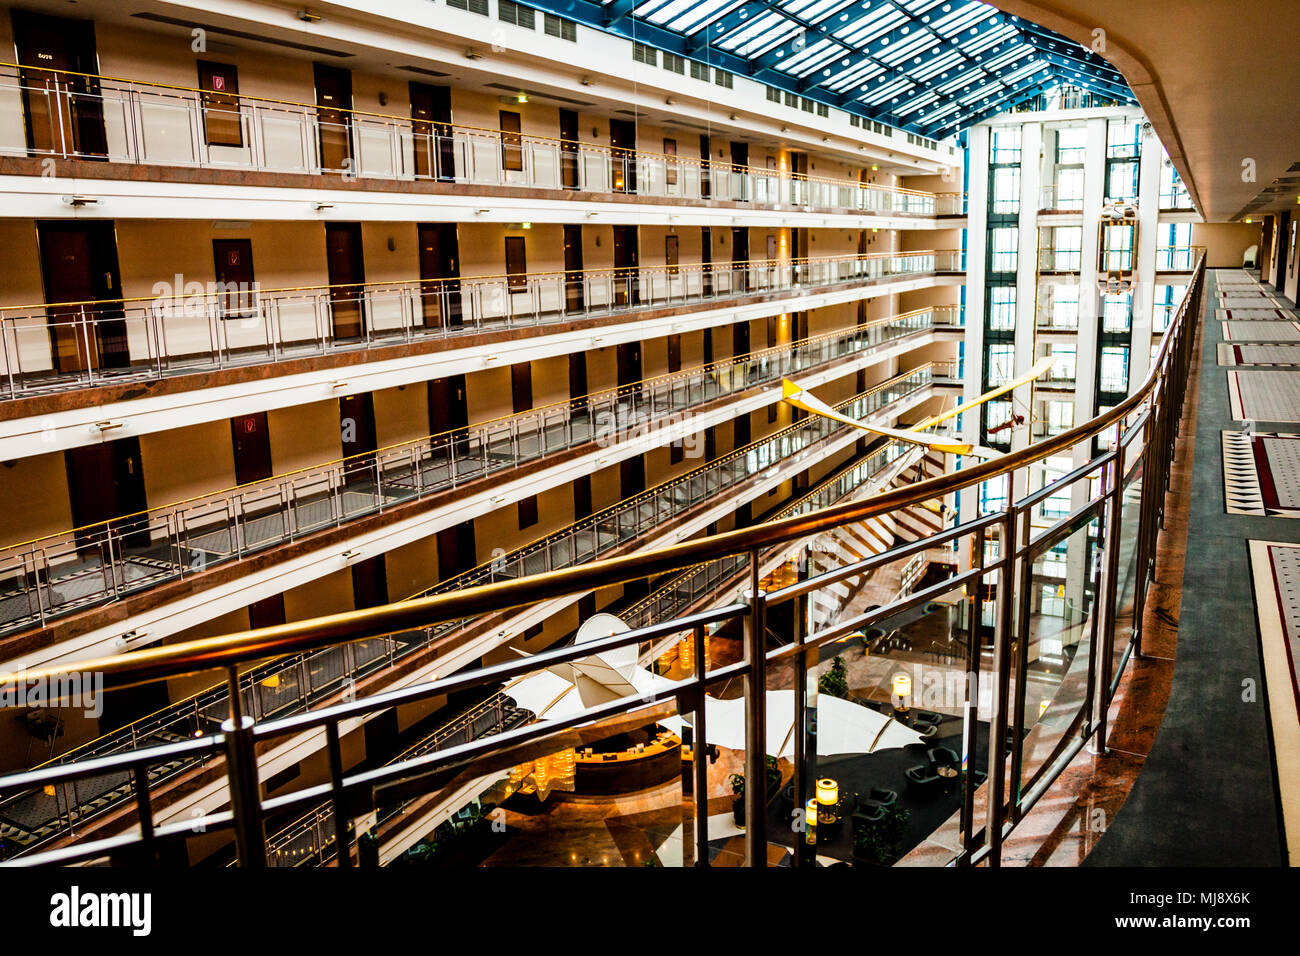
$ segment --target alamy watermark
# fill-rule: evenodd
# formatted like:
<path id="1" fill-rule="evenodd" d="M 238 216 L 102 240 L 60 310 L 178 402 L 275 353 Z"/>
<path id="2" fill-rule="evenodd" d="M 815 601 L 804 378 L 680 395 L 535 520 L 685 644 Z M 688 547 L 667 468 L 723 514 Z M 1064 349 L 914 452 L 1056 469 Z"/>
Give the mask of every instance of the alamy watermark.
<path id="1" fill-rule="evenodd" d="M 103 695 L 104 677 L 102 672 L 89 671 L 60 674 L 53 677 L 37 677 L 29 679 L 22 673 L 17 674 L 11 682 L 0 686 L 0 708 L 68 707 L 81 708 L 86 718 L 97 719 L 103 714 Z"/>

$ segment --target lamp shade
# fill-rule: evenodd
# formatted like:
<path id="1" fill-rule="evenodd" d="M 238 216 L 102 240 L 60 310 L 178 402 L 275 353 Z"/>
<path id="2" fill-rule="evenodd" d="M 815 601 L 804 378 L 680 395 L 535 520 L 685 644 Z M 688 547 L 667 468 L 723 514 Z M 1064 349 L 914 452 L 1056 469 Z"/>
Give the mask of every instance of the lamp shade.
<path id="1" fill-rule="evenodd" d="M 827 778 L 823 778 L 818 780 L 816 784 L 816 800 L 821 806 L 828 807 L 834 806 L 838 801 L 838 786 L 835 780 Z"/>
<path id="2" fill-rule="evenodd" d="M 906 673 L 898 673 L 893 676 L 892 681 L 892 691 L 895 696 L 906 699 L 910 698 L 912 690 L 912 680 L 910 675 Z"/>

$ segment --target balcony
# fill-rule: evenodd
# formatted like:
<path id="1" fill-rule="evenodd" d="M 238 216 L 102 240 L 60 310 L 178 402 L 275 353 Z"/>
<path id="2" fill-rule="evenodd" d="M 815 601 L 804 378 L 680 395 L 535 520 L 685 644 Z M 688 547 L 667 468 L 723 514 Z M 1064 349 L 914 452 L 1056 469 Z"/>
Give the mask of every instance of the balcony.
<path id="1" fill-rule="evenodd" d="M 655 444 L 666 444 L 684 433 L 688 418 L 704 405 L 757 392 L 786 378 L 839 367 L 875 350 L 932 328 L 935 316 L 948 310 L 924 309 L 741 356 L 698 369 L 676 373 L 387 448 L 157 508 L 100 525 L 75 529 L 0 549 L 0 634 L 19 630 L 195 575 L 403 505 L 458 491 L 462 497 L 485 483 L 534 463 L 601 447 L 611 449 L 641 436 L 663 436 Z"/>
<path id="2" fill-rule="evenodd" d="M 555 571 L 638 550 L 657 547 L 698 523 L 702 529 L 720 509 L 731 510 L 812 465 L 819 450 L 829 454 L 855 443 L 859 432 L 831 419 L 815 416 L 801 421 L 487 563 L 409 597 L 407 601 L 465 591 L 487 582 L 507 581 L 542 571 Z M 494 612 L 393 633 L 312 653 L 284 656 L 238 675 L 241 711 L 261 719 L 288 715 L 333 701 L 353 687 L 400 684 L 413 671 L 413 662 L 435 656 L 438 667 L 448 673 L 521 631 L 527 612 Z M 110 776 L 76 782 L 60 796 L 39 790 L 18 794 L 0 804 L 0 818 L 26 820 L 32 825 L 20 832 L 10 826 L 4 851 L 10 856 L 84 829 L 90 819 L 135 799 L 131 789 Z M 231 704 L 228 684 L 219 684 L 61 756 L 55 763 L 62 764 L 114 754 L 168 741 L 178 744 L 213 731 Z M 883 422 L 928 395 L 932 369 L 926 365 L 895 377 L 835 406 L 842 415 Z M 204 767 L 183 757 L 168 763 L 149 779 L 152 786 Z M 559 607 L 547 606 L 540 610 L 544 617 Z"/>
<path id="3" fill-rule="evenodd" d="M 758 741 L 779 720 L 811 729 L 801 708 L 805 660 L 841 656 L 849 635 L 911 615 L 949 641 L 969 650 L 951 674 L 960 679 L 974 670 L 980 687 L 1020 688 L 984 701 L 964 690 L 950 704 L 972 771 L 958 777 L 952 815 L 913 851 L 907 862 L 964 867 L 1023 860 L 1031 844 L 1055 848 L 1031 815 L 1093 739 L 1104 743 L 1118 713 L 1127 719 L 1145 704 L 1128 696 L 1134 658 L 1144 649 L 1155 554 L 1166 542 L 1160 529 L 1203 291 L 1200 269 L 1146 380 L 1122 405 L 1048 442 L 891 493 L 883 500 L 843 504 L 781 522 L 626 555 L 553 574 L 503 580 L 414 603 L 401 603 L 250 634 L 235 634 L 99 663 L 130 680 L 164 679 L 206 667 L 236 667 L 277 654 L 315 654 L 530 603 L 572 600 L 591 591 L 761 549 L 871 519 L 990 480 L 1021 488 L 1047 458 L 1077 454 L 1078 467 L 1023 497 L 1004 498 L 990 513 L 885 552 L 710 611 L 465 672 L 445 674 L 293 717 L 267 720 L 246 706 L 222 732 L 91 760 L 85 756 L 0 780 L 0 794 L 46 794 L 54 832 L 67 838 L 60 853 L 33 852 L 16 862 L 31 866 L 100 861 L 125 847 L 155 865 L 159 844 L 183 848 L 188 840 L 233 834 L 242 866 L 265 865 L 264 819 L 270 814 L 300 813 L 329 797 L 341 861 L 352 861 L 356 828 L 386 795 L 434 794 L 455 773 L 464 779 L 517 763 L 517 757 L 583 746 L 629 729 L 690 715 L 700 728 L 707 689 L 737 677 L 794 693 L 793 716 L 763 693 L 746 698 L 745 731 Z M 230 811 L 167 816 L 149 788 L 129 784 L 178 761 L 207 762 L 227 793 L 256 794 L 261 753 L 285 748 L 308 733 L 334 741 L 368 717 L 569 665 L 590 656 L 678 636 L 702 650 L 705 633 L 722 625 L 744 630 L 743 653 L 738 662 L 718 665 L 697 652 L 688 671 L 549 723 L 536 722 L 383 768 L 346 771 L 336 758 L 326 784 L 305 783 L 274 798 L 243 800 Z M 958 548 L 977 557 L 953 577 L 829 626 L 795 633 L 789 646 L 766 646 L 767 612 L 935 547 Z M 78 791 L 110 778 L 139 806 L 138 818 L 123 820 L 119 839 L 98 843 L 94 827 L 72 826 Z M 1089 596 L 1077 606 L 1017 614 L 1009 595 L 1030 597 L 1036 580 L 1060 577 L 1059 554 L 1089 548 L 1090 526 L 1103 547 L 1098 561 L 1068 561 L 1065 592 Z M 763 787 L 746 789 L 745 863 L 767 866 L 769 840 L 791 839 L 768 825 Z M 710 842 L 722 836 L 703 801 L 695 801 L 695 815 L 683 824 L 681 863 L 712 859 Z M 794 758 L 795 806 L 802 805 L 805 783 L 829 767 L 818 761 L 816 739 L 806 732 Z M 1045 637 L 1057 642 L 1065 666 L 1047 675 L 1014 649 L 1041 646 Z M 1075 510 L 1044 529 L 1030 522 L 1041 501 L 1068 495 Z M 766 747 L 730 748 L 751 781 L 764 778 Z M 710 784 L 707 747 L 692 748 L 693 793 L 706 793 Z M 794 843 L 793 865 L 812 866 L 825 848 L 820 835 Z M 63 669 L 32 675 L 5 675 L 7 686 L 69 673 Z M 1096 452 L 1095 441 L 1103 433 L 1117 435 L 1114 454 Z M 884 651 L 884 664 L 910 671 L 908 659 Z M 264 681 L 249 689 L 264 694 L 285 685 Z M 979 756 L 979 733 L 996 743 Z"/>
<path id="4" fill-rule="evenodd" d="M 0 155 L 102 160 L 117 163 L 306 175 L 339 175 L 348 180 L 407 181 L 590 194 L 708 202 L 749 203 L 785 209 L 851 214 L 925 216 L 961 214 L 961 197 L 861 183 L 537 136 L 354 110 L 319 110 L 316 105 L 196 90 L 152 82 L 0 64 Z"/>
<path id="5" fill-rule="evenodd" d="M 1156 249 L 1156 272 L 1189 272 L 1193 270 L 1203 248 L 1198 246 L 1163 246 Z"/>
<path id="6" fill-rule="evenodd" d="M 1081 251 L 1077 249 L 1055 249 L 1039 248 L 1038 253 L 1038 272 L 1043 273 L 1079 273 L 1081 266 Z"/>
<path id="7" fill-rule="evenodd" d="M 1054 185 L 1048 185 L 1040 187 L 1039 214 L 1070 214 L 1081 215 L 1083 208 L 1083 195 L 1079 186 L 1072 184 L 1068 186 Z"/>
<path id="8" fill-rule="evenodd" d="M 539 334 L 560 323 L 694 305 L 704 308 L 889 279 L 960 270 L 960 251 L 923 251 L 811 258 L 489 276 L 275 290 L 211 290 L 196 295 L 0 307 L 0 398 L 16 399 L 99 386 L 157 380 L 255 365 L 422 343 L 430 350 L 454 347 L 473 335 L 530 329 Z"/>

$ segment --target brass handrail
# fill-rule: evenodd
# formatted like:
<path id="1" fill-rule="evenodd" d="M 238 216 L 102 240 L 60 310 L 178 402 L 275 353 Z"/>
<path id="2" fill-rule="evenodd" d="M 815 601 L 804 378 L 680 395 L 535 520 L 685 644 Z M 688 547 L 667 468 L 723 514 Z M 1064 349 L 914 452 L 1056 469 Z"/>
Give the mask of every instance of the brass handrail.
<path id="1" fill-rule="evenodd" d="M 84 525 L 48 533 L 39 537 L 9 544 L 0 544 L 0 553 L 34 545 L 115 523 L 168 513 L 200 501 L 219 498 L 259 486 L 267 487 L 317 471 L 371 460 L 378 456 L 441 441 L 450 442 L 471 431 L 514 420 L 521 420 L 583 403 L 592 404 L 603 398 L 624 395 L 704 374 L 724 373 L 733 367 L 862 332 L 866 330 L 905 321 L 923 314 L 956 308 L 956 306 L 931 306 L 877 319 L 860 325 L 840 329 L 640 380 L 533 407 L 522 412 L 506 414 L 348 456 L 344 456 L 251 481 L 222 488 Z"/>
<path id="2" fill-rule="evenodd" d="M 329 107 L 238 92 L 225 92 L 157 82 L 0 61 L 0 67 L 26 72 L 52 73 L 55 81 L 64 76 L 122 84 L 132 89 L 139 87 L 199 95 L 196 105 L 205 112 L 235 113 L 239 110 L 204 104 L 203 97 L 219 96 L 238 105 L 244 101 L 276 107 L 289 107 L 314 114 L 323 109 L 348 116 L 434 128 L 442 127 L 484 134 L 502 139 L 503 145 L 516 146 L 527 140 L 536 140 L 568 147 L 595 150 L 617 157 L 632 156 L 663 160 L 708 170 L 717 169 L 763 176 L 928 198 L 957 195 L 953 193 L 937 194 L 929 191 L 798 173 L 737 164 L 707 157 L 694 158 L 632 148 L 619 147 L 521 131 L 517 133 L 465 124 L 338 107 Z M 72 95 L 103 97 L 103 93 L 85 93 L 73 91 Z"/>
<path id="3" fill-rule="evenodd" d="M 363 610 L 357 610 L 94 659 L 47 666 L 20 673 L 0 674 L 0 689 L 17 683 L 87 672 L 122 675 L 137 683 L 179 676 L 250 661 L 366 639 L 443 622 L 495 612 L 669 572 L 717 558 L 779 544 L 845 524 L 860 521 L 989 480 L 1064 451 L 1126 419 L 1166 383 L 1162 373 L 1173 342 L 1182 335 L 1194 287 L 1205 271 L 1204 253 L 1197 262 L 1190 287 L 1141 385 L 1118 405 L 1080 425 L 1029 446 L 932 479 L 886 491 L 865 501 L 851 502 L 765 524 L 572 567 Z"/>
<path id="4" fill-rule="evenodd" d="M 245 293 L 258 296 L 291 293 L 321 293 L 337 290 L 375 290 L 412 285 L 431 286 L 456 283 L 463 285 L 481 281 L 532 280 L 563 277 L 567 281 L 577 281 L 583 277 L 598 275 L 612 275 L 616 277 L 639 277 L 647 273 L 661 272 L 675 275 L 678 271 L 705 270 L 718 273 L 739 269 L 756 269 L 933 256 L 944 254 L 959 255 L 961 250 L 943 249 L 868 253 L 848 253 L 818 257 L 810 256 L 781 259 L 755 259 L 692 263 L 662 264 L 627 267 L 597 267 L 572 270 L 565 269 L 535 272 L 468 275 L 446 278 L 424 278 L 327 284 L 308 286 L 247 289 Z M 0 313 L 31 310 L 62 309 L 86 306 L 102 307 L 106 305 L 189 300 L 199 296 L 217 298 L 224 294 L 239 295 L 240 291 L 227 292 L 213 279 L 211 292 L 206 287 L 202 293 L 122 297 L 75 301 L 0 305 Z M 6 320 L 16 320 L 25 316 L 2 316 Z"/>

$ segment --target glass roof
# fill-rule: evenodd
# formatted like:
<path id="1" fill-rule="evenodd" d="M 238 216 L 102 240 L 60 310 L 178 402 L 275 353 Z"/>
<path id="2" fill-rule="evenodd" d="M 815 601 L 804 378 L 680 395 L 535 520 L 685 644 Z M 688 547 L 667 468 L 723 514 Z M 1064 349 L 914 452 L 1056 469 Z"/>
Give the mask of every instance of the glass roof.
<path id="1" fill-rule="evenodd" d="M 1069 85 L 1125 105 L 1136 102 L 1120 72 L 1090 50 L 1068 39 L 976 0 L 528 0 L 530 5 L 814 100 L 928 137 L 940 139 L 1056 86 Z"/>

